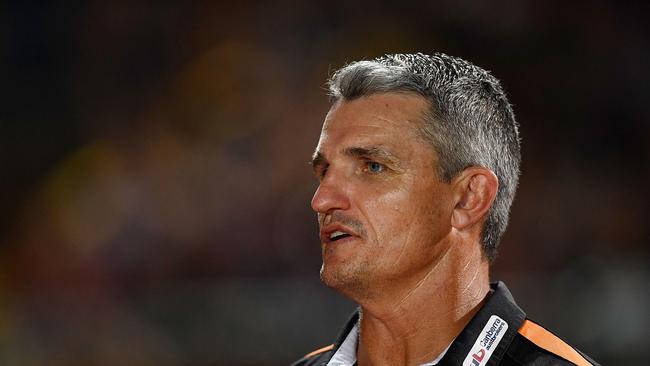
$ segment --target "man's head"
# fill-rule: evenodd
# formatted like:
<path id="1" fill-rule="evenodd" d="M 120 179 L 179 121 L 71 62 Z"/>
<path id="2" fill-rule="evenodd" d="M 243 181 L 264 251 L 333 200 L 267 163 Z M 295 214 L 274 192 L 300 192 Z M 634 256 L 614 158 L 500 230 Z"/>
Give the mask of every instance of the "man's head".
<path id="1" fill-rule="evenodd" d="M 329 82 L 333 104 L 327 117 L 315 156 L 314 167 L 321 183 L 311 205 L 319 214 L 323 246 L 324 276 L 334 276 L 328 280 L 336 283 L 336 276 L 345 275 L 355 279 L 356 274 L 328 271 L 324 266 L 351 261 L 351 252 L 362 250 L 364 258 L 357 266 L 346 266 L 347 270 L 361 273 L 374 266 L 394 266 L 394 270 L 406 272 L 425 268 L 427 259 L 444 254 L 449 235 L 467 211 L 459 210 L 472 206 L 471 220 L 479 220 L 481 226 L 477 238 L 486 259 L 493 260 L 499 239 L 505 229 L 518 178 L 520 155 L 517 127 L 512 110 L 498 81 L 486 71 L 460 59 L 441 54 L 431 56 L 416 54 L 412 55 L 388 55 L 375 60 L 351 63 L 336 72 Z M 460 189 L 461 182 L 468 190 L 473 187 L 481 194 L 465 197 Z M 337 241 L 337 230 L 351 235 Z M 350 245 L 361 240 L 365 245 Z"/>
<path id="2" fill-rule="evenodd" d="M 350 101 L 361 97 L 384 92 L 409 92 L 423 96 L 429 103 L 427 112 L 423 119 L 422 132 L 430 141 L 438 156 L 438 175 L 447 183 L 462 170 L 471 166 L 482 166 L 491 169 L 499 179 L 499 190 L 483 230 L 482 243 L 486 257 L 494 260 L 499 240 L 507 225 L 510 207 L 514 197 L 519 176 L 520 154 L 518 127 L 512 110 L 498 80 L 486 71 L 464 60 L 443 54 L 425 55 L 419 54 L 389 55 L 370 61 L 362 61 L 349 64 L 336 72 L 329 81 L 330 93 L 333 101 L 343 100 Z"/>

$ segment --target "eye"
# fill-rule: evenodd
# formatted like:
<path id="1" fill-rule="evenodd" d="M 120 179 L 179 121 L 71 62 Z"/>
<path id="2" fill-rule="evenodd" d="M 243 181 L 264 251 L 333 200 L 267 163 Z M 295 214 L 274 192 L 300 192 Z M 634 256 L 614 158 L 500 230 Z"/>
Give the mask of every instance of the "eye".
<path id="1" fill-rule="evenodd" d="M 322 180 L 325 176 L 327 172 L 327 167 L 325 166 L 323 167 L 321 167 L 314 169 L 314 175 L 315 175 L 317 179 Z"/>
<path id="2" fill-rule="evenodd" d="M 379 173 L 383 171 L 384 170 L 384 166 L 381 164 L 376 162 L 370 161 L 366 163 L 368 171 L 372 173 Z"/>

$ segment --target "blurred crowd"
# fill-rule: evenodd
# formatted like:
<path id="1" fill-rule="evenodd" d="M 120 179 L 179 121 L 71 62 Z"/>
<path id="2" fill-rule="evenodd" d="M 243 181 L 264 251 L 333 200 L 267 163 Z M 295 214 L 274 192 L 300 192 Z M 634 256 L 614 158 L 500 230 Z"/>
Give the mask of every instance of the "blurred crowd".
<path id="1" fill-rule="evenodd" d="M 650 111 L 646 105 L 650 90 L 650 37 L 644 5 L 612 2 L 463 1 L 427 2 L 237 2 L 167 2 L 89 1 L 82 5 L 10 3 L 0 10 L 0 71 L 2 79 L 0 125 L 0 364 L 14 365 L 282 365 L 330 341 L 354 305 L 318 284 L 320 256 L 315 218 L 308 205 L 316 185 L 308 163 L 329 103 L 323 85 L 332 70 L 350 61 L 399 52 L 443 52 L 463 57 L 489 70 L 502 81 L 521 126 L 524 173 L 492 278 L 505 280 L 530 317 L 543 322 L 604 364 L 634 365 L 650 356 L 646 341 L 650 336 L 650 266 L 649 259 Z"/>

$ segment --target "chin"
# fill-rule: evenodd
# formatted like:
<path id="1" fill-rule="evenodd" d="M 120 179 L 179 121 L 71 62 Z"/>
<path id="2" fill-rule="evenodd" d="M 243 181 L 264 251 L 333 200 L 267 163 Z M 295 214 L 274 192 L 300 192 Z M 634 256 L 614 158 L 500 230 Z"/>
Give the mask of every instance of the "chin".
<path id="1" fill-rule="evenodd" d="M 358 269 L 354 270 L 349 268 L 332 268 L 333 266 L 327 266 L 324 264 L 321 269 L 320 274 L 320 279 L 327 287 L 331 288 L 347 297 L 349 297 L 353 299 L 362 296 L 367 293 L 370 287 L 369 285 L 368 276 Z"/>

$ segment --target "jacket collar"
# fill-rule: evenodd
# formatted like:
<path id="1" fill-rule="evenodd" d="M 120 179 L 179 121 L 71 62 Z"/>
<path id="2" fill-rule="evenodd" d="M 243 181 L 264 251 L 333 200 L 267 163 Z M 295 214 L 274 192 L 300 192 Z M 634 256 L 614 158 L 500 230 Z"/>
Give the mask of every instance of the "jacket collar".
<path id="1" fill-rule="evenodd" d="M 498 364 L 516 335 L 526 316 L 524 312 L 517 306 L 510 292 L 503 282 L 496 282 L 491 284 L 491 293 L 483 306 L 471 320 L 456 338 L 438 364 L 440 366 L 464 365 L 475 366 L 493 366 Z M 359 308 L 351 316 L 335 343 L 331 355 L 335 353 L 346 338 L 348 334 L 359 321 Z"/>
<path id="2" fill-rule="evenodd" d="M 510 292 L 502 281 L 491 284 L 491 294 L 484 305 L 470 321 L 452 344 L 448 351 L 439 364 L 440 366 L 461 365 L 492 366 L 498 364 L 516 335 L 526 316 L 524 312 L 516 304 Z"/>

